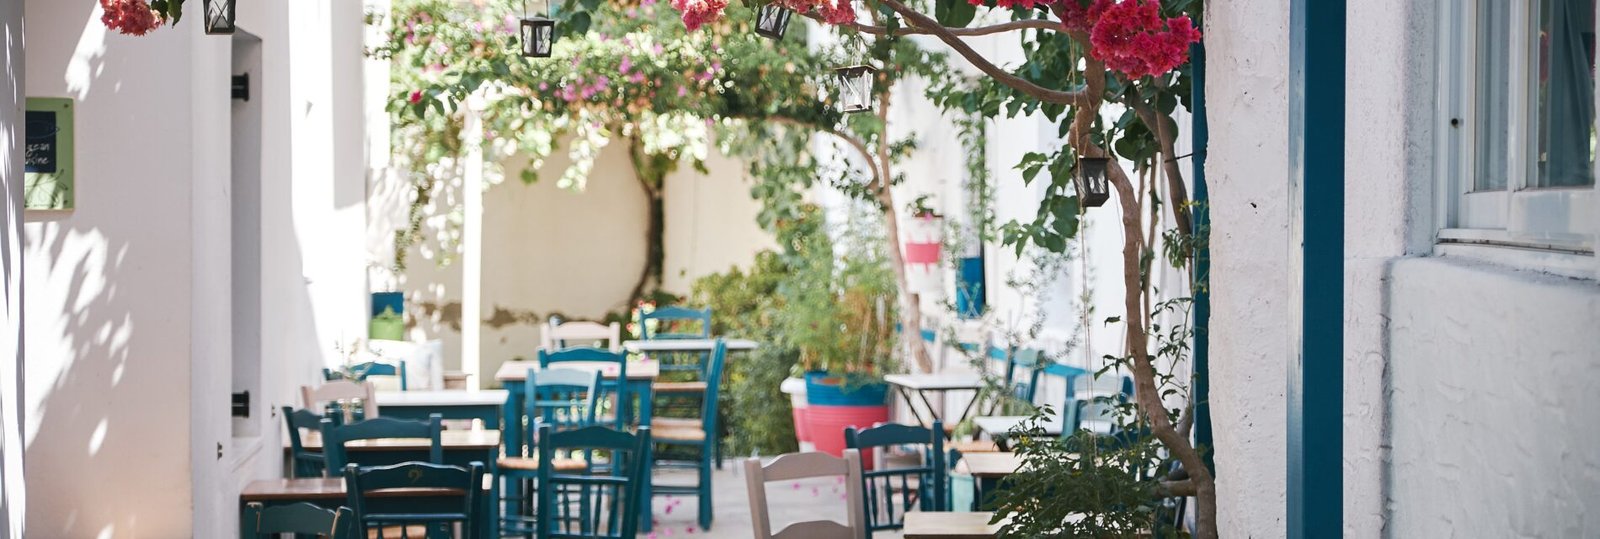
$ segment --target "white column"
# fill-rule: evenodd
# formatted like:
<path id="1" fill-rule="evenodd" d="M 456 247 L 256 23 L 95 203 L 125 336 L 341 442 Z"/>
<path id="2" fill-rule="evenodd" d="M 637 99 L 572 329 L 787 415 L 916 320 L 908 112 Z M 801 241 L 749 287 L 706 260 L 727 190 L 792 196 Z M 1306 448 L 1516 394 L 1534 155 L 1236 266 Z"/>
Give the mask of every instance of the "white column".
<path id="1" fill-rule="evenodd" d="M 0 38 L 4 44 L 0 65 L 5 72 L 4 82 L 0 82 L 0 539 L 22 538 L 24 529 L 25 502 L 23 472 L 22 384 L 23 362 L 22 321 L 22 187 L 21 144 L 23 139 L 24 73 L 23 0 L 0 0 Z"/>
<path id="2" fill-rule="evenodd" d="M 469 389 L 476 390 L 484 383 L 480 378 L 480 367 L 482 304 L 481 297 L 482 285 L 483 161 L 483 136 L 480 117 L 481 99 L 474 97 L 468 99 L 463 130 L 464 158 L 463 194 L 465 206 L 461 250 L 462 272 L 462 370 L 467 376 Z"/>

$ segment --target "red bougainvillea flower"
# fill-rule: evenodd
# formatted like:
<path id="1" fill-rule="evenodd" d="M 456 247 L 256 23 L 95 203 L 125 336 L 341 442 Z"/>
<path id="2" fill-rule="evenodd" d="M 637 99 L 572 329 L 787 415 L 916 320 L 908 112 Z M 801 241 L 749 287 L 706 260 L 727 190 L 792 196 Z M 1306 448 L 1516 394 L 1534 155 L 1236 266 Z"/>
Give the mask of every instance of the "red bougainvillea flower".
<path id="1" fill-rule="evenodd" d="M 693 32 L 705 24 L 717 20 L 728 5 L 728 0 L 671 0 L 671 6 L 682 13 L 681 17 L 687 29 Z"/>
<path id="2" fill-rule="evenodd" d="M 1069 31 L 1075 31 L 1088 32 L 1104 11 L 1115 0 L 1065 0 L 1061 0 L 1055 8 L 1062 20 L 1063 26 Z"/>
<path id="3" fill-rule="evenodd" d="M 418 104 L 422 102 L 422 93 L 419 89 L 411 93 L 409 97 L 409 102 L 412 104 Z"/>
<path id="4" fill-rule="evenodd" d="M 1093 22 L 1089 31 L 1091 46 L 1090 55 L 1106 64 L 1108 68 L 1123 73 L 1131 79 L 1170 72 L 1188 60 L 1188 45 L 1200 41 L 1201 35 L 1186 14 L 1164 20 L 1160 13 L 1160 6 L 1158 0 L 1127 0 L 1117 1 L 1097 0 L 1085 9 Z M 1066 4 L 1073 4 L 1075 0 L 1066 0 Z M 1098 8 L 1099 12 L 1097 18 L 1093 12 Z"/>
<path id="5" fill-rule="evenodd" d="M 104 12 L 100 20 L 107 27 L 128 35 L 141 36 L 162 25 L 164 21 L 157 15 L 145 0 L 99 0 Z"/>

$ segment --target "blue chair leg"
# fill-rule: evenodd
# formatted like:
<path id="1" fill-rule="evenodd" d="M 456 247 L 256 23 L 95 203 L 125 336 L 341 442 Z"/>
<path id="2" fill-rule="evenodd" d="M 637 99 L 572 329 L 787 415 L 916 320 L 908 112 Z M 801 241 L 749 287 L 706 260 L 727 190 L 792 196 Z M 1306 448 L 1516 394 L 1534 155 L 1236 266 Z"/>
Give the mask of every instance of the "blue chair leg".
<path id="1" fill-rule="evenodd" d="M 701 449 L 698 484 L 699 498 L 698 502 L 699 518 L 699 524 L 703 530 L 709 530 L 712 525 L 713 515 L 712 484 L 712 442 L 708 441 Z"/>

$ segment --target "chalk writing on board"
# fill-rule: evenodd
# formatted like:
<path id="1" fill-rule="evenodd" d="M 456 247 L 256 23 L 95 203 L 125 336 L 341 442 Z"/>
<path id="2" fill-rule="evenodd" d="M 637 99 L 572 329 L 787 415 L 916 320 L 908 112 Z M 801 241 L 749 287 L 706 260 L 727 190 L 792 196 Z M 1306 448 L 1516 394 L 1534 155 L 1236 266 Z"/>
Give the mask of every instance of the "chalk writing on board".
<path id="1" fill-rule="evenodd" d="M 57 136 L 60 132 L 55 111 L 28 110 L 26 114 L 25 172 L 38 173 L 53 173 L 57 171 L 57 151 L 58 143 Z"/>

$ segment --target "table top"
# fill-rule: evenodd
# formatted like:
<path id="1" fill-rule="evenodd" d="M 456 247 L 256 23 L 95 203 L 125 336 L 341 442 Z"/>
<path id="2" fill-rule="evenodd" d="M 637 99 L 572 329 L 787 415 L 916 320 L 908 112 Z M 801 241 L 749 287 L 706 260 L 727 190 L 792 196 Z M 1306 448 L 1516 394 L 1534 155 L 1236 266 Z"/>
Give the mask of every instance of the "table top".
<path id="1" fill-rule="evenodd" d="M 445 430 L 441 432 L 441 447 L 445 450 L 484 450 L 497 449 L 501 441 L 500 430 Z M 425 451 L 431 448 L 431 442 L 423 438 L 382 438 L 377 439 L 351 441 L 344 444 L 347 451 Z M 321 432 L 310 431 L 302 439 L 303 447 L 308 450 L 322 450 Z"/>
<path id="2" fill-rule="evenodd" d="M 658 339 L 656 340 L 636 340 L 624 341 L 621 345 L 630 352 L 674 352 L 697 351 L 713 351 L 715 344 L 715 339 Z M 760 345 L 755 341 L 744 339 L 725 339 L 726 346 L 728 351 L 744 351 L 756 349 Z"/>
<path id="3" fill-rule="evenodd" d="M 506 401 L 508 392 L 504 390 L 487 389 L 475 391 L 465 390 L 429 390 L 407 391 L 377 391 L 375 398 L 380 409 L 385 406 L 466 406 L 499 405 Z"/>
<path id="4" fill-rule="evenodd" d="M 285 500 L 296 501 L 302 500 L 341 499 L 346 498 L 344 478 L 301 478 L 299 479 L 275 479 L 255 480 L 245 486 L 240 495 L 241 502 L 273 501 Z M 416 497 L 439 496 L 463 496 L 462 489 L 440 488 L 405 488 L 370 491 L 370 495 L 377 497 Z"/>
<path id="5" fill-rule="evenodd" d="M 496 380 L 504 382 L 512 381 L 519 382 L 525 380 L 528 368 L 541 369 L 536 361 L 511 361 L 502 364 L 495 376 Z M 627 377 L 631 380 L 653 380 L 660 376 L 660 363 L 656 361 L 633 361 L 627 365 Z M 616 379 L 617 366 L 613 363 L 579 361 L 558 363 L 552 368 L 560 368 L 590 370 L 599 370 L 605 379 Z"/>
<path id="6" fill-rule="evenodd" d="M 918 391 L 929 390 L 974 390 L 983 388 L 983 380 L 979 375 L 968 373 L 941 373 L 937 374 L 896 374 L 886 375 L 884 379 L 887 383 Z"/>
<path id="7" fill-rule="evenodd" d="M 974 424 L 977 428 L 992 435 L 998 435 L 1002 436 L 1008 434 L 1012 428 L 1027 420 L 1030 416 L 983 416 L 973 418 Z M 1062 433 L 1064 420 L 1061 416 L 1051 416 L 1041 425 L 1046 435 L 1058 435 Z"/>
<path id="8" fill-rule="evenodd" d="M 996 478 L 1008 476 L 1019 470 L 1024 462 L 1022 457 L 1012 452 L 974 452 L 962 454 L 961 460 L 967 472 L 977 478 Z"/>
<path id="9" fill-rule="evenodd" d="M 997 535 L 1001 524 L 988 524 L 994 513 L 988 512 L 909 512 L 904 515 L 903 538 L 908 539 L 991 539 Z"/>

